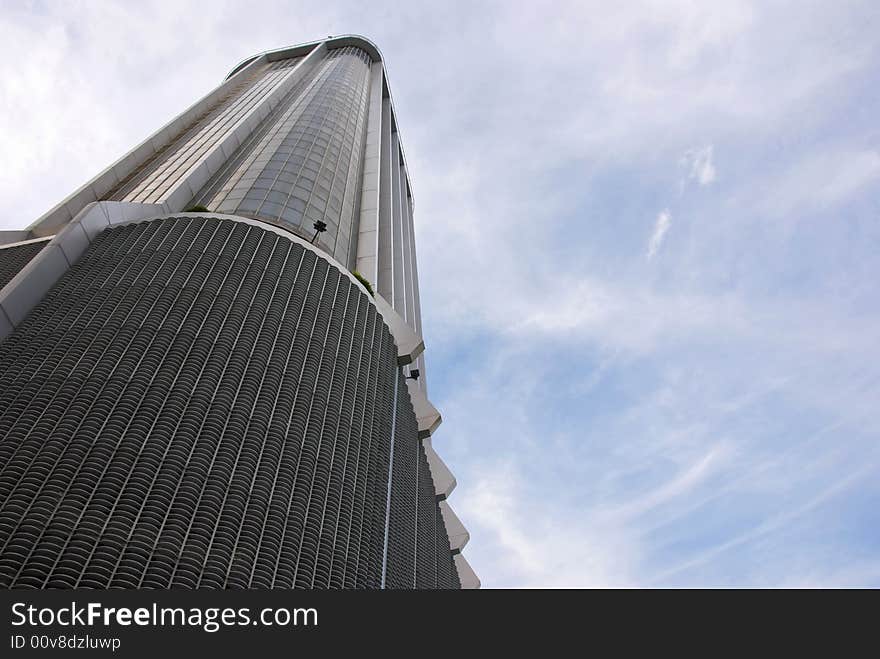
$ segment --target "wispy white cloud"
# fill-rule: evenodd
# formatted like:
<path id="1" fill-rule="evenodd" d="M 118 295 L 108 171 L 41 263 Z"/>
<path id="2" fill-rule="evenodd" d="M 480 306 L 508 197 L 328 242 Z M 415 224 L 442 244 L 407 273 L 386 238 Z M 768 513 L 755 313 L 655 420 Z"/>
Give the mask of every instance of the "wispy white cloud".
<path id="1" fill-rule="evenodd" d="M 622 522 L 631 522 L 631 518 L 646 514 L 667 503 L 679 500 L 698 488 L 714 470 L 723 469 L 726 456 L 730 451 L 729 447 L 723 444 L 718 444 L 710 448 L 704 455 L 695 457 L 692 462 L 683 466 L 678 474 L 674 474 L 666 481 L 630 500 L 626 501 L 603 512 L 604 517 Z"/>
<path id="2" fill-rule="evenodd" d="M 803 503 L 793 508 L 789 508 L 742 533 L 713 546 L 704 552 L 655 576 L 656 583 L 667 583 L 680 573 L 705 564 L 730 550 L 768 535 L 806 514 L 832 499 L 843 494 L 851 487 L 867 476 L 876 474 L 876 464 L 866 464 L 856 471 L 846 475 Z M 832 572 L 836 571 L 834 566 L 829 566 Z"/>
<path id="3" fill-rule="evenodd" d="M 669 210 L 665 209 L 659 213 L 656 219 L 651 237 L 648 245 L 647 256 L 651 260 L 656 254 L 663 242 L 667 233 L 671 226 L 671 222 L 672 218 Z"/>
<path id="4" fill-rule="evenodd" d="M 687 171 L 687 178 L 703 186 L 713 183 L 716 179 L 716 170 L 713 158 L 714 146 L 711 144 L 701 148 L 688 151 L 682 159 L 682 163 Z"/>

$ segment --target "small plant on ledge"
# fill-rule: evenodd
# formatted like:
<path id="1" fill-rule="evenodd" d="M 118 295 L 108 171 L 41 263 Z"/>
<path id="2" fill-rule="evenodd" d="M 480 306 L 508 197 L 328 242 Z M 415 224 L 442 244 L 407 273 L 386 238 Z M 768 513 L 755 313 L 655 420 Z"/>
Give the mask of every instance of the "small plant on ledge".
<path id="1" fill-rule="evenodd" d="M 356 270 L 352 271 L 352 273 L 355 278 L 365 287 L 371 296 L 374 296 L 374 292 L 370 283 L 361 273 Z"/>

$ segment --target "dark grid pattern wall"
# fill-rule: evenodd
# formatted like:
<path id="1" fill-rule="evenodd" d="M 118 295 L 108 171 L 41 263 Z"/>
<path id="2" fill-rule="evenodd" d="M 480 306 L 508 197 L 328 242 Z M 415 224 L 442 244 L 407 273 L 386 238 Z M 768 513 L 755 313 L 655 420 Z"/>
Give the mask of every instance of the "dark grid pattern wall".
<path id="1" fill-rule="evenodd" d="M 0 290 L 48 244 L 48 240 L 47 240 L 0 248 Z"/>
<path id="2" fill-rule="evenodd" d="M 358 48 L 348 47 L 330 51 L 311 73 L 307 81 L 283 102 L 283 111 L 267 118 L 265 128 L 237 169 L 223 174 L 222 181 L 215 180 L 209 185 L 211 196 L 197 196 L 197 202 L 217 212 L 241 215 L 271 222 L 311 239 L 314 221 L 323 221 L 328 229 L 320 235 L 318 244 L 340 262 L 347 265 L 356 251 L 353 247 L 353 224 L 360 192 L 360 176 L 367 115 L 371 60 L 367 53 Z"/>
<path id="3" fill-rule="evenodd" d="M 0 587 L 242 588 L 380 587 L 387 550 L 388 587 L 455 587 L 459 585 L 408 396 L 394 394 L 403 387 L 393 338 L 368 297 L 334 266 L 305 248 L 265 228 L 230 220 L 185 216 L 107 229 L 0 347 Z M 392 506 L 386 519 L 391 441 L 397 453 L 391 469 Z"/>

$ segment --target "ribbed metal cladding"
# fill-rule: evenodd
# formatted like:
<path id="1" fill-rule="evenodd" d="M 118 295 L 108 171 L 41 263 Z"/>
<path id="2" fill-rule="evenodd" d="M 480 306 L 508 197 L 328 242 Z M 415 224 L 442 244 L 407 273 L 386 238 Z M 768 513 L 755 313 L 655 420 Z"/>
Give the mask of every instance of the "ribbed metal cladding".
<path id="1" fill-rule="evenodd" d="M 41 241 L 0 248 L 0 290 L 47 245 L 49 241 Z"/>
<path id="2" fill-rule="evenodd" d="M 394 587 L 459 587 L 446 535 L 417 432 L 414 412 L 405 392 L 394 409 L 395 378 L 402 378 L 393 337 L 372 303 L 346 275 L 308 249 L 268 229 L 228 219 L 183 216 L 106 229 L 17 329 L 0 344 L 0 586 L 22 588 L 360 588 L 381 586 L 386 522 L 390 531 L 387 562 Z M 391 465 L 394 501 L 387 521 L 385 500 L 392 440 L 402 456 Z"/>

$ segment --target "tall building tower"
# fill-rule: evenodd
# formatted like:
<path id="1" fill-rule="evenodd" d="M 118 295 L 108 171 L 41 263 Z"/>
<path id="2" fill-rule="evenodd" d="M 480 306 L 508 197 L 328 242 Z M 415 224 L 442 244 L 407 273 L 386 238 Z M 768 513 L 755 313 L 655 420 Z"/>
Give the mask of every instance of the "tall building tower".
<path id="1" fill-rule="evenodd" d="M 0 232 L 0 586 L 34 588 L 478 588 L 479 582 L 460 552 L 469 535 L 446 501 L 456 482 L 431 445 L 441 416 L 427 399 L 413 215 L 413 196 L 382 57 L 364 37 L 346 36 L 262 53 L 239 64 L 220 86 L 22 231 Z"/>

